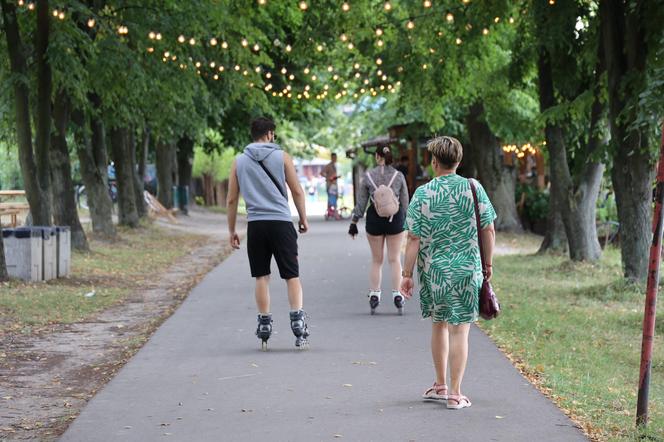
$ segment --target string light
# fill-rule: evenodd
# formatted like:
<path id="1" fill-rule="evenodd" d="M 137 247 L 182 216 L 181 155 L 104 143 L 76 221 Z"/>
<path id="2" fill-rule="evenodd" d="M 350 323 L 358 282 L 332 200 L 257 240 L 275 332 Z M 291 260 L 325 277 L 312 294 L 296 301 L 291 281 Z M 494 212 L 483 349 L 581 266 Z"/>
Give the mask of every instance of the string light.
<path id="1" fill-rule="evenodd" d="M 451 13 L 447 13 L 446 16 L 446 20 L 451 23 L 452 22 L 454 21 L 454 15 Z"/>
<path id="2" fill-rule="evenodd" d="M 382 47 L 384 44 L 383 40 L 380 40 L 380 39 L 376 42 L 377 46 Z"/>
<path id="3" fill-rule="evenodd" d="M 307 10 L 308 6 L 308 5 L 305 1 L 301 1 L 299 4 L 299 8 L 303 11 Z"/>
<path id="4" fill-rule="evenodd" d="M 378 37 L 379 35 L 379 37 L 383 35 L 383 30 L 381 28 L 377 28 L 375 32 Z"/>
<path id="5" fill-rule="evenodd" d="M 228 47 L 228 43 L 225 41 L 223 41 L 221 45 L 221 46 L 223 49 L 227 49 Z"/>
<path id="6" fill-rule="evenodd" d="M 347 46 L 349 50 L 353 50 L 354 49 L 354 45 L 351 41 Z"/>
<path id="7" fill-rule="evenodd" d="M 215 46 L 219 43 L 218 42 L 216 38 L 212 38 L 211 40 L 210 38 L 210 44 L 211 46 Z"/>
<path id="8" fill-rule="evenodd" d="M 180 43 L 184 43 L 185 41 L 185 37 L 182 35 L 181 34 L 178 38 L 178 42 Z"/>
<path id="9" fill-rule="evenodd" d="M 95 19 L 91 18 L 87 20 L 87 25 L 89 28 L 93 28 L 94 27 L 96 23 Z"/>
<path id="10" fill-rule="evenodd" d="M 482 32 L 484 36 L 485 35 L 488 35 L 489 34 L 489 30 L 490 29 L 484 28 Z"/>
<path id="11" fill-rule="evenodd" d="M 425 0 L 423 3 L 423 7 L 426 8 L 430 8 L 432 6 L 432 2 L 429 0 Z"/>
<path id="12" fill-rule="evenodd" d="M 406 27 L 410 30 L 414 29 L 415 25 L 416 24 L 412 21 L 408 21 Z"/>
<path id="13" fill-rule="evenodd" d="M 344 33 L 343 32 L 340 36 L 340 40 L 343 42 L 346 42 L 348 38 L 346 34 Z"/>
<path id="14" fill-rule="evenodd" d="M 391 2 L 387 1 L 384 3 L 384 7 L 385 11 L 390 11 L 392 8 Z"/>
<path id="15" fill-rule="evenodd" d="M 350 5 L 346 2 L 345 1 L 342 5 L 342 9 L 344 12 L 348 12 L 350 9 Z"/>
<path id="16" fill-rule="evenodd" d="M 194 38 L 190 38 L 189 43 L 189 44 L 193 46 L 194 45 L 196 44 L 196 40 Z"/>
<path id="17" fill-rule="evenodd" d="M 285 49 L 287 53 L 288 52 L 291 52 L 292 48 L 291 45 L 286 45 Z"/>

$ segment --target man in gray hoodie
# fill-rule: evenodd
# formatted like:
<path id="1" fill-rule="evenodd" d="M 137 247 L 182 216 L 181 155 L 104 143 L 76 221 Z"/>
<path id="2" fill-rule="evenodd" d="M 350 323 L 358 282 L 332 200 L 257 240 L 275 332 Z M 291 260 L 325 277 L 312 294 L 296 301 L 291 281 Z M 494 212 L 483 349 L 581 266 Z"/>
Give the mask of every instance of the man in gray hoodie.
<path id="1" fill-rule="evenodd" d="M 296 338 L 295 345 L 299 348 L 307 347 L 309 334 L 303 304 L 302 288 L 299 276 L 297 233 L 294 228 L 290 211 L 286 187 L 290 189 L 299 217 L 299 233 L 305 233 L 308 229 L 308 222 L 306 217 L 304 192 L 300 185 L 292 158 L 276 144 L 275 124 L 271 120 L 261 117 L 251 122 L 251 134 L 253 142 L 245 147 L 244 152 L 236 157 L 230 172 L 227 202 L 227 212 L 231 246 L 239 250 L 240 240 L 236 230 L 237 207 L 240 193 L 246 203 L 248 223 L 247 234 L 247 248 L 252 278 L 256 278 L 255 296 L 258 312 L 258 325 L 256 333 L 265 349 L 272 330 L 272 319 L 270 311 L 269 281 L 271 260 L 274 255 L 281 278 L 287 281 L 291 327 Z"/>

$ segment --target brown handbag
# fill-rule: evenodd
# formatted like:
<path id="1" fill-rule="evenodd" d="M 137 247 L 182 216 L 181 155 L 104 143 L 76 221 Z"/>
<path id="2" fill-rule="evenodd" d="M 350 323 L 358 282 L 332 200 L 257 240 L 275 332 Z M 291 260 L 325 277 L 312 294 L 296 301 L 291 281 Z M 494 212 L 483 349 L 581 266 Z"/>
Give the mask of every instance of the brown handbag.
<path id="1" fill-rule="evenodd" d="M 479 295 L 479 312 L 481 317 L 486 320 L 489 320 L 497 317 L 501 310 L 500 304 L 493 290 L 489 281 L 484 278 Z M 483 275 L 486 276 L 486 263 L 484 255 L 484 250 L 481 232 L 481 227 L 479 209 L 479 205 L 475 186 L 472 180 L 469 180 L 474 203 L 474 209 L 476 220 L 478 236 L 478 242 Z"/>

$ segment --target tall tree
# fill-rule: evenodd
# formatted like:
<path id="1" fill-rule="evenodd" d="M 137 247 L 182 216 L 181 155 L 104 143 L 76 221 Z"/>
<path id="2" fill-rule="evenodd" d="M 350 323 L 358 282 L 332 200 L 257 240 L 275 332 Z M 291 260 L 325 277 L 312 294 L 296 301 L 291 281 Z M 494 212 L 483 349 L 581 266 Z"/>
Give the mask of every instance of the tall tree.
<path id="1" fill-rule="evenodd" d="M 135 180 L 135 174 L 131 158 L 129 144 L 129 132 L 127 128 L 120 127 L 111 129 L 110 133 L 110 137 L 112 148 L 112 154 L 115 167 L 118 189 L 119 224 L 131 227 L 138 227 L 139 223 L 139 218 L 136 203 L 136 193 L 134 188 Z"/>
<path id="2" fill-rule="evenodd" d="M 4 250 L 4 244 L 3 237 L 1 229 L 0 230 L 0 281 L 4 281 L 8 279 L 8 275 L 7 270 L 5 257 Z"/>
<path id="3" fill-rule="evenodd" d="M 48 0 L 37 0 L 37 26 L 35 34 L 35 53 L 37 68 L 37 93 L 35 117 L 36 127 L 35 147 L 37 170 L 39 177 L 39 184 L 41 188 L 41 193 L 47 201 L 46 225 L 50 225 L 52 216 L 50 200 L 51 196 L 51 170 L 49 156 L 52 123 L 51 104 L 52 86 L 53 82 L 51 68 L 48 56 L 48 51 L 51 28 L 51 13 Z"/>
<path id="4" fill-rule="evenodd" d="M 53 211 L 55 224 L 61 226 L 69 226 L 71 230 L 71 244 L 75 249 L 86 251 L 89 247 L 85 233 L 81 225 L 76 204 L 74 187 L 71 172 L 71 162 L 67 140 L 67 129 L 70 118 L 69 100 L 65 92 L 61 90 L 57 95 L 53 107 L 54 131 L 51 135 L 51 143 L 50 156 L 52 191 Z"/>
<path id="5" fill-rule="evenodd" d="M 14 3 L 6 0 L 0 0 L 0 6 L 2 10 L 3 21 L 13 80 L 15 123 L 21 168 L 27 198 L 33 223 L 39 225 L 51 225 L 48 195 L 44 192 L 40 181 L 33 148 L 29 100 L 28 77 L 25 49 L 22 42 Z"/>
<path id="6" fill-rule="evenodd" d="M 650 232 L 652 208 L 652 182 L 654 178 L 653 158 L 649 146 L 648 128 L 637 125 L 638 107 L 635 102 L 644 85 L 649 45 L 652 41 L 652 35 L 647 33 L 646 22 L 662 15 L 662 10 L 655 2 L 637 1 L 606 0 L 599 3 L 600 17 L 608 77 L 609 113 L 613 159 L 611 174 L 617 204 L 620 227 L 623 271 L 626 278 L 644 282 L 647 275 L 648 252 L 651 236 Z"/>

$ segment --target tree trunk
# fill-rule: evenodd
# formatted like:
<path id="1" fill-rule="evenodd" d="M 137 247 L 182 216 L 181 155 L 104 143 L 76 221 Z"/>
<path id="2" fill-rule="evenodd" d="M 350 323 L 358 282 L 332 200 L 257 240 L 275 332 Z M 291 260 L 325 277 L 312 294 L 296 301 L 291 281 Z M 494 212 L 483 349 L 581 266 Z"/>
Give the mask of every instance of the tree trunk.
<path id="1" fill-rule="evenodd" d="M 37 66 L 37 84 L 38 88 L 36 108 L 36 130 L 35 149 L 37 168 L 41 190 L 46 200 L 48 222 L 46 226 L 51 224 L 51 168 L 49 162 L 49 155 L 52 120 L 51 109 L 52 81 L 52 75 L 47 53 L 49 43 L 51 18 L 48 0 L 37 0 L 37 29 L 35 35 L 35 51 Z"/>
<path id="2" fill-rule="evenodd" d="M 76 204 L 74 187 L 71 175 L 71 167 L 69 151 L 66 138 L 67 126 L 69 122 L 69 104 L 68 99 L 64 91 L 60 91 L 56 97 L 53 110 L 55 130 L 52 136 L 50 155 L 53 201 L 54 220 L 56 225 L 63 226 L 69 226 L 71 230 L 71 246 L 78 250 L 88 251 L 89 247 L 85 233 L 81 225 Z"/>
<path id="3" fill-rule="evenodd" d="M 19 159 L 27 198 L 30 208 L 30 214 L 34 224 L 41 225 L 51 225 L 48 203 L 48 196 L 42 192 L 34 156 L 32 141 L 32 131 L 30 122 L 29 95 L 27 83 L 27 71 L 24 50 L 20 37 L 14 2 L 9 3 L 5 0 L 0 0 L 0 6 L 2 10 L 4 27 L 8 51 L 10 58 L 11 72 L 17 77 L 13 82 L 17 140 L 19 151 Z"/>
<path id="4" fill-rule="evenodd" d="M 595 204 L 599 189 L 603 168 L 601 164 L 591 163 L 587 159 L 592 152 L 579 153 L 586 163 L 581 174 L 579 187 L 575 188 L 568 162 L 563 130 L 558 124 L 546 122 L 545 135 L 549 152 L 552 188 L 551 193 L 551 200 L 556 199 L 560 203 L 559 207 L 569 247 L 570 258 L 575 261 L 587 260 L 592 261 L 598 260 L 601 254 L 601 250 L 597 237 L 595 223 Z M 542 45 L 539 52 L 538 66 L 540 109 L 542 113 L 556 105 L 554 86 L 549 51 Z M 601 108 L 593 107 L 591 130 L 595 128 L 601 113 Z"/>
<path id="5" fill-rule="evenodd" d="M 2 234 L 0 228 L 0 281 L 6 281 L 8 278 L 8 276 L 6 264 L 4 250 L 4 244 Z"/>
<path id="6" fill-rule="evenodd" d="M 139 173 L 136 161 L 136 143 L 134 131 L 130 130 L 127 138 L 129 154 L 129 158 L 131 162 L 131 169 L 133 173 L 133 188 L 135 195 L 135 202 L 137 213 L 140 219 L 147 216 L 147 209 L 143 192 L 144 187 L 142 177 Z"/>
<path id="7" fill-rule="evenodd" d="M 139 218 L 136 206 L 136 194 L 134 188 L 134 182 L 135 174 L 132 168 L 132 164 L 128 140 L 128 132 L 126 128 L 115 128 L 111 130 L 110 136 L 112 148 L 112 155 L 115 166 L 118 190 L 119 224 L 134 228 L 139 226 Z"/>
<path id="8" fill-rule="evenodd" d="M 98 237 L 112 240 L 117 237 L 117 232 L 112 219 L 113 203 L 108 190 L 107 169 L 108 159 L 105 138 L 105 129 L 102 121 L 95 118 L 91 119 L 90 126 L 91 138 L 88 129 L 88 124 L 85 119 L 82 112 L 74 112 L 73 119 L 80 128 L 77 132 L 78 156 L 81 167 L 81 173 L 87 196 L 93 232 Z"/>
<path id="9" fill-rule="evenodd" d="M 550 189 L 549 206 L 549 211 L 547 217 L 547 222 L 546 233 L 538 251 L 537 254 L 548 253 L 558 253 L 563 254 L 568 252 L 568 243 L 564 225 L 561 213 L 562 213 L 558 199 L 554 197 L 554 192 Z"/>
<path id="10" fill-rule="evenodd" d="M 178 199 L 180 211 L 186 215 L 188 212 L 187 201 L 184 200 L 184 194 L 186 191 L 186 195 L 191 195 L 191 184 L 193 160 L 194 141 L 188 137 L 183 137 L 178 141 L 177 148 L 177 159 L 178 165 L 177 169 L 178 173 L 178 189 L 185 189 L 180 194 Z"/>
<path id="11" fill-rule="evenodd" d="M 144 181 L 147 167 L 148 153 L 150 141 L 150 132 L 148 128 L 145 128 L 143 131 L 142 138 L 139 145 L 140 149 L 138 159 L 138 174 L 142 184 Z"/>
<path id="12" fill-rule="evenodd" d="M 637 2 L 628 8 L 619 0 L 608 0 L 600 2 L 600 21 L 607 68 L 610 124 L 613 153 L 613 165 L 611 176 L 616 198 L 620 227 L 622 260 L 624 275 L 627 279 L 642 281 L 646 280 L 651 233 L 652 199 L 651 186 L 654 175 L 651 156 L 647 147 L 647 128 L 636 126 L 636 111 L 632 109 L 626 110 L 628 97 L 637 97 L 645 75 L 645 64 L 648 47 L 644 44 L 643 15 L 644 2 Z"/>
<path id="13" fill-rule="evenodd" d="M 172 188 L 174 183 L 173 176 L 174 154 L 175 146 L 171 143 L 167 143 L 160 141 L 157 143 L 156 164 L 158 184 L 158 200 L 163 206 L 169 209 L 173 207 L 173 195 Z"/>
<path id="14" fill-rule="evenodd" d="M 471 106 L 467 119 L 467 126 L 472 145 L 476 153 L 474 157 L 479 179 L 487 192 L 497 214 L 495 224 L 496 230 L 516 232 L 522 231 L 522 227 L 517 213 L 515 197 L 516 177 L 516 168 L 503 166 L 503 155 L 501 147 L 497 139 L 484 119 L 484 105 L 480 102 Z"/>

